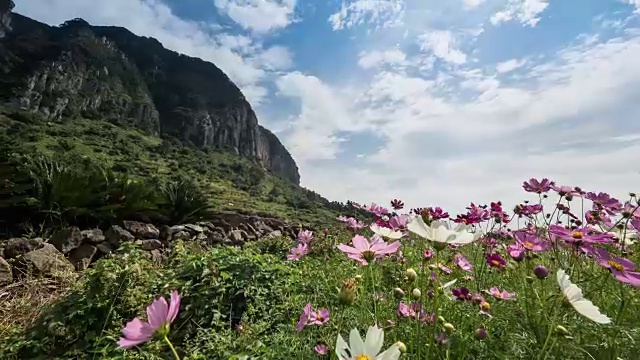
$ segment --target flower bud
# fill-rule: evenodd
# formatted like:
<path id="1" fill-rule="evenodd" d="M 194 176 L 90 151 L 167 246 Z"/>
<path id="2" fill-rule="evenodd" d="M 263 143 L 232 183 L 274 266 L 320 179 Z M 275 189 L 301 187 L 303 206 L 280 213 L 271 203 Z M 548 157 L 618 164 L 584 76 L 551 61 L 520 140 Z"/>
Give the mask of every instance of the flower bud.
<path id="1" fill-rule="evenodd" d="M 424 258 L 424 259 L 429 260 L 434 256 L 434 255 L 432 251 L 427 249 L 428 250 L 425 250 L 423 254 Z"/>
<path id="2" fill-rule="evenodd" d="M 566 328 L 561 325 L 557 325 L 555 329 L 556 333 L 566 336 L 571 334 L 570 333 Z"/>
<path id="3" fill-rule="evenodd" d="M 483 328 L 479 328 L 475 330 L 474 335 L 475 339 L 479 340 L 481 341 L 486 339 L 488 335 L 487 330 Z"/>
<path id="4" fill-rule="evenodd" d="M 542 265 L 536 265 L 533 271 L 535 275 L 537 278 L 542 280 L 547 278 L 548 274 L 548 271 L 546 267 Z"/>
<path id="5" fill-rule="evenodd" d="M 399 298 L 401 298 L 405 296 L 405 293 L 401 288 L 397 287 L 394 290 L 395 295 Z"/>
<path id="6" fill-rule="evenodd" d="M 410 268 L 405 271 L 405 276 L 407 277 L 408 281 L 415 281 L 417 278 L 417 274 L 415 270 L 411 268 Z"/>
<path id="7" fill-rule="evenodd" d="M 420 299 L 421 295 L 421 291 L 417 288 L 416 288 L 414 289 L 413 289 L 411 294 L 413 298 L 417 300 Z"/>
<path id="8" fill-rule="evenodd" d="M 455 331 L 455 327 L 450 323 L 444 323 L 443 326 L 446 332 L 449 334 L 453 333 Z"/>
<path id="9" fill-rule="evenodd" d="M 480 305 L 481 309 L 486 312 L 489 312 L 491 310 L 491 306 L 489 302 L 483 301 Z"/>
<path id="10" fill-rule="evenodd" d="M 398 347 L 398 348 L 401 353 L 405 353 L 407 352 L 407 348 L 405 344 L 403 342 L 399 341 L 394 344 Z"/>
<path id="11" fill-rule="evenodd" d="M 361 275 L 355 275 L 354 279 L 358 281 L 361 281 L 363 278 L 363 276 Z"/>
<path id="12" fill-rule="evenodd" d="M 355 302 L 357 291 L 357 284 L 355 279 L 348 279 L 343 281 L 342 286 L 338 295 L 339 300 L 343 303 L 347 305 L 351 305 Z"/>
<path id="13" fill-rule="evenodd" d="M 438 316 L 438 321 L 442 323 L 445 323 L 445 318 L 442 316 Z"/>

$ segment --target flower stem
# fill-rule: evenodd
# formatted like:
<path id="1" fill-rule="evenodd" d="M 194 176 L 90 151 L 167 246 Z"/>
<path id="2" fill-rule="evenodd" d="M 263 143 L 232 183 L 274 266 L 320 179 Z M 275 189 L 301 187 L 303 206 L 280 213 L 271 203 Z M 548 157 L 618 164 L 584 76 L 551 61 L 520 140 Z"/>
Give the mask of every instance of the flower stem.
<path id="1" fill-rule="evenodd" d="M 376 289 L 374 276 L 373 265 L 373 259 L 369 264 L 368 269 L 369 273 L 369 277 L 372 285 L 372 294 L 373 304 L 374 322 L 377 326 L 377 315 L 376 294 Z"/>
<path id="2" fill-rule="evenodd" d="M 164 340 L 170 348 L 176 360 L 181 360 L 174 347 L 171 342 L 165 334 L 164 339 Z"/>

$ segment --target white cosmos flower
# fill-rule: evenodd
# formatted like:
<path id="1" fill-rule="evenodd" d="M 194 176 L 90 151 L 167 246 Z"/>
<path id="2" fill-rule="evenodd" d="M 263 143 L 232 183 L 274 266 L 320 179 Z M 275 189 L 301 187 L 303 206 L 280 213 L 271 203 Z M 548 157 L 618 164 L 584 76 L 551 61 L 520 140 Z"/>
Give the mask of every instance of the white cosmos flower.
<path id="1" fill-rule="evenodd" d="M 403 233 L 399 231 L 389 228 L 380 226 L 375 223 L 370 224 L 370 228 L 373 232 L 379 236 L 384 237 L 391 239 L 400 239 L 403 235 Z"/>
<path id="2" fill-rule="evenodd" d="M 428 240 L 435 242 L 447 244 L 457 244 L 459 245 L 468 244 L 476 240 L 480 237 L 480 233 L 471 233 L 469 225 L 460 224 L 453 230 L 450 229 L 448 223 L 441 221 L 433 221 L 430 226 L 424 222 L 421 216 L 415 216 L 408 222 L 407 227 L 408 230 Z"/>
<path id="3" fill-rule="evenodd" d="M 339 360 L 397 360 L 401 353 L 397 344 L 392 345 L 391 347 L 382 353 L 379 353 L 382 348 L 384 340 L 384 331 L 375 325 L 368 328 L 365 340 L 363 341 L 357 329 L 351 329 L 348 345 L 339 333 L 336 343 L 336 354 Z"/>
<path id="4" fill-rule="evenodd" d="M 611 322 L 610 318 L 600 312 L 599 308 L 590 301 L 584 298 L 581 289 L 570 281 L 569 276 L 564 270 L 560 269 L 557 272 L 557 281 L 561 290 L 566 298 L 578 313 L 599 324 L 607 324 Z"/>

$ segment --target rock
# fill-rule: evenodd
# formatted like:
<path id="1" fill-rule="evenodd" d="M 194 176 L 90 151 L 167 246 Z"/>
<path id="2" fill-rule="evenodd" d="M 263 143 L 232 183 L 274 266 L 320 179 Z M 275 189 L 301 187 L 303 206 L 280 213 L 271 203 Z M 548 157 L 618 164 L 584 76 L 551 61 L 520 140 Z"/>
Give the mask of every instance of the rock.
<path id="1" fill-rule="evenodd" d="M 167 225 L 162 225 L 158 228 L 160 232 L 159 237 L 159 239 L 163 241 L 167 241 L 171 239 L 172 232 L 170 227 Z"/>
<path id="2" fill-rule="evenodd" d="M 42 247 L 43 243 L 42 239 L 38 238 L 33 239 L 21 238 L 11 238 L 5 243 L 4 248 L 3 256 L 6 259 L 12 259 L 27 253 L 31 251 L 36 250 Z"/>
<path id="3" fill-rule="evenodd" d="M 139 240 L 135 242 L 143 249 L 146 250 L 155 250 L 159 249 L 163 246 L 161 241 L 156 239 L 148 239 L 146 240 Z"/>
<path id="4" fill-rule="evenodd" d="M 212 222 L 204 221 L 200 221 L 202 222 L 198 222 L 197 225 L 201 226 L 206 229 L 213 231 L 215 228 L 214 224 L 210 223 Z"/>
<path id="5" fill-rule="evenodd" d="M 135 237 L 128 231 L 117 225 L 114 225 L 107 230 L 104 235 L 105 235 L 106 240 L 117 248 L 121 243 L 135 240 Z"/>
<path id="6" fill-rule="evenodd" d="M 83 240 L 83 235 L 79 228 L 75 226 L 71 227 L 65 228 L 54 233 L 49 241 L 55 248 L 64 254 L 67 254 L 74 249 L 78 248 L 82 244 Z"/>
<path id="7" fill-rule="evenodd" d="M 25 254 L 22 258 L 25 264 L 35 270 L 38 274 L 56 277 L 68 275 L 67 274 L 74 271 L 74 267 L 55 246 L 46 242 L 40 249 L 34 250 Z"/>
<path id="8" fill-rule="evenodd" d="M 91 263 L 98 250 L 96 246 L 86 243 L 75 249 L 71 251 L 68 258 L 70 263 L 73 264 L 76 270 L 81 271 L 87 269 Z"/>
<path id="9" fill-rule="evenodd" d="M 269 234 L 270 233 L 274 231 L 274 229 L 269 226 L 262 221 L 258 221 L 254 223 L 254 225 L 255 229 L 261 233 L 263 235 Z"/>
<path id="10" fill-rule="evenodd" d="M 95 228 L 97 229 L 83 230 L 81 231 L 82 239 L 83 237 L 83 242 L 93 244 L 97 244 L 101 242 L 105 241 L 105 237 L 101 229 Z"/>
<path id="11" fill-rule="evenodd" d="M 102 253 L 104 254 L 108 254 L 115 250 L 115 246 L 109 242 L 105 241 L 96 245 L 97 249 Z"/>
<path id="12" fill-rule="evenodd" d="M 243 230 L 241 230 L 237 229 L 239 230 L 234 230 L 230 231 L 229 235 L 229 239 L 230 239 L 233 245 L 243 245 L 247 238 L 247 233 Z"/>
<path id="13" fill-rule="evenodd" d="M 123 221 L 123 225 L 125 229 L 131 233 L 135 238 L 142 239 L 157 239 L 160 234 L 159 230 L 153 225 L 136 221 Z"/>
<path id="14" fill-rule="evenodd" d="M 281 231 L 279 230 L 275 230 L 271 232 L 267 235 L 267 238 L 272 238 L 281 237 L 283 236 Z"/>
<path id="15" fill-rule="evenodd" d="M 187 231 L 194 233 L 200 233 L 204 232 L 204 228 L 198 225 L 190 224 L 183 225 Z"/>
<path id="16" fill-rule="evenodd" d="M 181 230 L 183 231 L 178 231 L 178 232 L 173 234 L 172 239 L 173 240 L 181 240 L 186 241 L 191 240 L 191 234 L 185 230 Z"/>
<path id="17" fill-rule="evenodd" d="M 0 285 L 3 285 L 11 283 L 13 281 L 12 270 L 11 266 L 7 262 L 4 258 L 0 257 Z"/>
<path id="18" fill-rule="evenodd" d="M 211 232 L 207 237 L 207 244 L 212 246 L 222 244 L 226 239 L 225 235 L 221 232 Z"/>

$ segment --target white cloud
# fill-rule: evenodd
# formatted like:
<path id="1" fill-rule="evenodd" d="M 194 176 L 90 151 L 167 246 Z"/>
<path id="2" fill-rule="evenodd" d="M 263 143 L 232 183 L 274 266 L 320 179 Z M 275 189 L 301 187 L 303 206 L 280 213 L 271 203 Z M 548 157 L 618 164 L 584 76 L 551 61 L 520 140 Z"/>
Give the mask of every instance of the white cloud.
<path id="1" fill-rule="evenodd" d="M 261 64 L 265 67 L 272 69 L 285 69 L 290 68 L 293 64 L 292 55 L 288 48 L 281 46 L 272 46 L 263 52 L 259 54 L 257 59 L 259 64 Z"/>
<path id="2" fill-rule="evenodd" d="M 383 66 L 386 64 L 393 65 L 403 65 L 406 61 L 406 55 L 399 49 L 392 49 L 390 50 L 382 51 L 360 52 L 360 58 L 358 64 L 361 68 L 368 69 L 375 68 Z"/>
<path id="3" fill-rule="evenodd" d="M 548 0 L 509 0 L 505 8 L 502 10 L 496 13 L 491 17 L 490 22 L 494 25 L 498 25 L 501 23 L 516 20 L 525 26 L 535 27 L 540 20 L 539 14 L 541 14 L 549 5 Z"/>
<path id="4" fill-rule="evenodd" d="M 420 50 L 427 52 L 432 52 L 437 57 L 445 61 L 455 64 L 463 64 L 466 62 L 467 58 L 466 54 L 456 48 L 456 40 L 451 31 L 439 30 L 435 30 L 422 34 L 418 39 L 420 43 Z"/>
<path id="5" fill-rule="evenodd" d="M 355 27 L 366 23 L 374 28 L 386 28 L 400 26 L 404 16 L 405 4 L 405 0 L 343 0 L 340 11 L 333 14 L 329 17 L 329 22 L 331 23 L 334 30 L 338 30 Z"/>
<path id="6" fill-rule="evenodd" d="M 476 8 L 486 1 L 487 0 L 462 0 L 464 8 L 468 10 L 470 9 L 474 9 Z"/>
<path id="7" fill-rule="evenodd" d="M 225 13 L 233 20 L 244 28 L 252 30 L 258 33 L 263 33 L 286 27 L 293 21 L 293 17 L 296 4 L 296 0 L 215 0 L 214 3 L 218 9 Z"/>
<path id="8" fill-rule="evenodd" d="M 498 63 L 496 67 L 496 71 L 499 73 L 505 73 L 510 72 L 526 64 L 526 60 L 512 59 L 504 62 Z"/>

